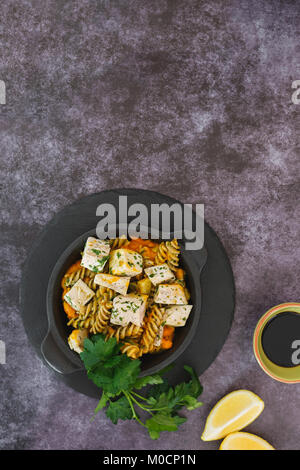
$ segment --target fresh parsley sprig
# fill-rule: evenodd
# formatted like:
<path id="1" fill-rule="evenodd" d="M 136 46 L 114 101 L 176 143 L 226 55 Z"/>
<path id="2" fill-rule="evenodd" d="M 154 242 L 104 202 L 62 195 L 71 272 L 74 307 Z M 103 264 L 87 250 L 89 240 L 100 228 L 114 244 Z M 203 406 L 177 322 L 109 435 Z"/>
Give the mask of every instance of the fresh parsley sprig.
<path id="1" fill-rule="evenodd" d="M 139 377 L 141 369 L 141 360 L 130 358 L 120 352 L 121 345 L 117 343 L 116 338 L 111 338 L 106 341 L 104 335 L 98 334 L 84 341 L 84 350 L 81 354 L 88 376 L 102 391 L 102 396 L 95 410 L 95 414 L 104 408 L 108 418 L 115 424 L 120 420 L 134 419 L 147 429 L 152 439 L 157 439 L 162 431 L 176 431 L 179 425 L 185 422 L 186 418 L 179 416 L 178 411 L 184 406 L 190 411 L 203 405 L 197 399 L 202 392 L 202 387 L 197 376 L 191 367 L 183 366 L 192 378 L 189 382 L 184 382 L 172 387 L 163 376 L 169 368 L 164 369 L 158 373 L 144 377 Z M 137 411 L 138 408 L 147 413 L 151 416 L 143 422 Z M 148 385 L 148 391 L 146 395 L 141 395 L 139 391 Z"/>

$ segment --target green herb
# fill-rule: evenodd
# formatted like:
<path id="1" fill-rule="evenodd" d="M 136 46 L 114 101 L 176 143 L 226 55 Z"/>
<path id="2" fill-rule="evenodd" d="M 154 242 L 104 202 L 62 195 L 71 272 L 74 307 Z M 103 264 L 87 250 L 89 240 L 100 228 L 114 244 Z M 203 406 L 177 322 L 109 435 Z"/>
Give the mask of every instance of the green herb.
<path id="1" fill-rule="evenodd" d="M 95 410 L 95 415 L 100 409 L 105 409 L 106 415 L 115 424 L 120 420 L 134 419 L 147 429 L 152 439 L 157 439 L 162 431 L 176 431 L 179 425 L 186 421 L 186 418 L 179 416 L 178 411 L 184 406 L 191 411 L 203 405 L 196 400 L 202 392 L 202 387 L 197 376 L 191 367 L 185 366 L 184 369 L 190 374 L 191 378 L 189 382 L 183 382 L 172 388 L 163 376 L 169 368 L 164 369 L 158 373 L 144 377 L 139 377 L 141 361 L 137 359 L 131 359 L 120 352 L 122 344 L 118 344 L 115 338 L 111 338 L 105 341 L 105 335 L 97 334 L 84 341 L 84 350 L 80 356 L 84 363 L 88 376 L 96 385 L 102 389 L 102 396 Z M 151 416 L 143 422 L 138 414 L 137 409 L 147 413 Z M 143 395 L 136 392 L 148 386 L 148 393 Z"/>
<path id="2" fill-rule="evenodd" d="M 103 257 L 99 260 L 98 261 L 98 262 L 100 266 L 104 265 L 109 258 L 109 256 L 105 256 Z"/>
<path id="3" fill-rule="evenodd" d="M 73 306 L 73 304 L 71 299 L 69 295 L 65 295 L 65 300 L 69 303 L 72 308 Z"/>
<path id="4" fill-rule="evenodd" d="M 94 272 L 97 273 L 98 273 L 98 269 L 97 266 L 89 265 L 89 269 Z"/>

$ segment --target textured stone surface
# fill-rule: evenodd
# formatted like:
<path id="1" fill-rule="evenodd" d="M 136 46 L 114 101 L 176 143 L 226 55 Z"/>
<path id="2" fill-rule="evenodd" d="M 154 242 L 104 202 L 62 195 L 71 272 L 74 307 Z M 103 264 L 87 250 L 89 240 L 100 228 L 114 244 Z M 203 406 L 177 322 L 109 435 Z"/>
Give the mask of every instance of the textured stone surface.
<path id="1" fill-rule="evenodd" d="M 26 1 L 6 0 L 1 3 L 1 31 L 0 77 L 7 85 L 7 105 L 0 107 L 2 194 L 1 268 L 2 275 L 1 338 L 7 344 L 7 365 L 1 365 L 0 448 L 32 449 L 215 449 L 219 443 L 202 443 L 200 439 L 205 417 L 213 404 L 226 393 L 239 387 L 252 389 L 266 401 L 265 412 L 248 428 L 281 449 L 299 449 L 300 421 L 299 398 L 300 385 L 285 385 L 271 380 L 260 370 L 252 354 L 251 343 L 253 330 L 258 319 L 270 306 L 286 301 L 299 301 L 299 167 L 300 147 L 298 126 L 300 107 L 291 103 L 291 82 L 299 78 L 299 34 L 300 4 L 296 1 L 249 0 L 223 1 L 170 0 L 134 1 Z M 153 443 L 136 423 L 120 423 L 116 429 L 102 414 L 90 424 L 94 401 L 74 392 L 58 381 L 36 356 L 26 337 L 18 312 L 18 287 L 22 266 L 29 248 L 43 226 L 60 209 L 80 196 L 114 187 L 134 187 L 156 190 L 190 203 L 205 202 L 206 218 L 220 236 L 230 256 L 236 280 L 237 302 L 235 321 L 229 337 L 217 360 L 201 378 L 204 385 L 203 408 L 188 414 L 190 419 L 175 434 L 163 434 L 159 441 Z"/>

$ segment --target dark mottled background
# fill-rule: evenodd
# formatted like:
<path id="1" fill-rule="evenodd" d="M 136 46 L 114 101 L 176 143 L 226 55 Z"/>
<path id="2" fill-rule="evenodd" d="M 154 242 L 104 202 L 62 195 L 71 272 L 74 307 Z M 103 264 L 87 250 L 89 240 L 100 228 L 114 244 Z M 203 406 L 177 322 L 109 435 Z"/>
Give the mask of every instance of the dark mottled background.
<path id="1" fill-rule="evenodd" d="M 281 449 L 300 449 L 300 428 L 299 385 L 286 385 L 271 380 L 259 368 L 252 354 L 251 344 L 253 329 L 259 317 L 272 305 L 286 301 L 299 301 L 299 156 L 299 106 L 291 104 L 292 81 L 300 78 L 299 39 L 300 3 L 296 1 L 248 0 L 212 1 L 180 0 L 122 1 L 3 0 L 1 4 L 0 41 L 0 79 L 5 80 L 7 88 L 7 105 L 0 106 L 2 193 L 1 270 L 2 299 L 0 336 L 7 344 L 7 364 L 1 366 L 0 447 L 10 449 L 216 449 L 219 443 L 202 443 L 200 438 L 205 418 L 213 404 L 226 393 L 237 388 L 249 388 L 261 396 L 266 403 L 265 412 L 248 428 Z M 230 256 L 236 280 L 237 298 L 235 322 L 225 346 L 215 362 L 201 378 L 205 388 L 202 408 L 186 414 L 190 417 L 177 433 L 164 434 L 154 443 L 136 423 L 122 423 L 116 428 L 102 415 L 90 424 L 94 401 L 71 390 L 58 381 L 35 354 L 25 335 L 18 311 L 18 289 L 22 266 L 32 242 L 57 211 L 80 196 L 114 187 L 135 187 L 156 190 L 190 203 L 205 203 L 207 219 L 220 236 Z"/>

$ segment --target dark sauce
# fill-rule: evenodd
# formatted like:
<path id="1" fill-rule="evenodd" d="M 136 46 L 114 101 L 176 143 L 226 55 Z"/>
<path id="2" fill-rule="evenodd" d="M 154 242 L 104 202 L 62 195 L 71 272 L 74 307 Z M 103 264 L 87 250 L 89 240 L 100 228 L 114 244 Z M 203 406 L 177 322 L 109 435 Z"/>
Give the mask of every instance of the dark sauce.
<path id="1" fill-rule="evenodd" d="M 295 340 L 300 340 L 300 315 L 294 312 L 284 312 L 276 316 L 267 323 L 262 334 L 262 346 L 268 359 L 279 366 L 284 367 L 295 367 L 292 361 L 292 355 L 294 351 L 292 345 Z"/>

